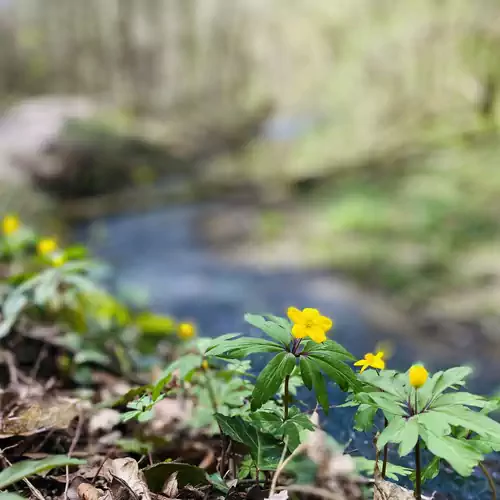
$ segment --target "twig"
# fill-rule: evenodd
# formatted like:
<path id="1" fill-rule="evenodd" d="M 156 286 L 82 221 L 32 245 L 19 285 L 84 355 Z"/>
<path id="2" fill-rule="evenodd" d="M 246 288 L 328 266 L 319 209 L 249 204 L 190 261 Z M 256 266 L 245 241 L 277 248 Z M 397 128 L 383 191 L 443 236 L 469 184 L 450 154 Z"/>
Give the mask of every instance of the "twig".
<path id="1" fill-rule="evenodd" d="M 487 479 L 491 492 L 491 496 L 492 500 L 496 500 L 497 498 L 496 488 L 495 483 L 490 473 L 486 467 L 483 462 L 479 462 L 479 467 Z"/>
<path id="2" fill-rule="evenodd" d="M 301 453 L 307 448 L 308 444 L 305 442 L 301 444 L 285 459 L 286 451 L 288 447 L 288 437 L 286 437 L 283 452 L 278 466 L 272 480 L 269 497 L 272 497 L 276 489 L 277 482 L 281 473 L 286 467 L 294 457 Z"/>
<path id="3" fill-rule="evenodd" d="M 78 418 L 78 422 L 74 437 L 73 437 L 68 453 L 68 457 L 70 458 L 76 447 L 78 443 L 81 433 L 84 421 L 82 411 L 80 410 Z M 69 481 L 69 466 L 66 466 L 66 482 L 64 496 L 65 499 L 68 499 Z"/>
<path id="4" fill-rule="evenodd" d="M 286 490 L 292 492 L 303 493 L 307 495 L 311 495 L 323 498 L 327 500 L 342 500 L 342 498 L 326 489 L 313 486 L 309 485 L 291 485 L 287 486 L 282 486 L 277 488 L 277 490 Z M 269 496 L 271 498 L 271 492 Z"/>

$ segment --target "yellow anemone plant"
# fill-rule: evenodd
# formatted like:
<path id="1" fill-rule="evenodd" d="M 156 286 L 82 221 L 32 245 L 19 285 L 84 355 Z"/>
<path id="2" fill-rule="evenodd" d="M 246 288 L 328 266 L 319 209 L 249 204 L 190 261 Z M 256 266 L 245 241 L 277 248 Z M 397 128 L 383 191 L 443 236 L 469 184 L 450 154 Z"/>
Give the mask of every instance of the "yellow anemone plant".
<path id="1" fill-rule="evenodd" d="M 300 339 L 306 337 L 310 337 L 314 342 L 319 343 L 326 341 L 326 333 L 332 328 L 333 324 L 332 320 L 326 316 L 322 316 L 318 310 L 313 308 L 306 308 L 301 311 L 295 307 L 289 307 L 287 313 L 289 319 L 293 322 L 292 333 L 293 337 Z"/>
<path id="2" fill-rule="evenodd" d="M 186 340 L 187 340 L 195 336 L 196 336 L 196 327 L 193 323 L 189 322 L 185 322 L 178 325 L 178 335 L 181 339 Z"/>
<path id="3" fill-rule="evenodd" d="M 37 244 L 37 251 L 40 256 L 44 257 L 49 255 L 55 252 L 58 248 L 57 241 L 53 238 L 45 238 L 40 240 L 39 240 Z"/>
<path id="4" fill-rule="evenodd" d="M 367 368 L 371 368 L 383 370 L 385 369 L 384 351 L 380 351 L 375 354 L 371 353 L 366 353 L 363 359 L 358 360 L 354 364 L 354 366 L 361 366 L 360 373 L 363 373 Z"/>
<path id="5" fill-rule="evenodd" d="M 18 217 L 14 215 L 6 215 L 2 220 L 2 231 L 5 236 L 9 236 L 17 232 L 21 225 L 20 221 Z"/>
<path id="6" fill-rule="evenodd" d="M 409 380 L 411 385 L 416 389 L 421 388 L 426 382 L 428 378 L 428 372 L 424 366 L 420 365 L 415 365 L 410 368 L 409 373 Z"/>

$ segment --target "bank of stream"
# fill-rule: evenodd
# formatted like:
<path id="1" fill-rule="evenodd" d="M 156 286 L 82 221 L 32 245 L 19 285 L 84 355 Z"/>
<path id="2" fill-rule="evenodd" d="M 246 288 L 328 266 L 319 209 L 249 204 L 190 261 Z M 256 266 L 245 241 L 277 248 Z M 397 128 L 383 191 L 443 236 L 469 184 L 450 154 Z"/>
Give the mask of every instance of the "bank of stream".
<path id="1" fill-rule="evenodd" d="M 291 269 L 270 270 L 251 265 L 229 263 L 206 246 L 198 230 L 200 219 L 206 215 L 209 205 L 177 205 L 157 211 L 96 219 L 77 228 L 76 238 L 88 244 L 94 252 L 112 266 L 114 275 L 113 287 L 126 292 L 145 291 L 152 310 L 196 321 L 202 335 L 211 336 L 232 332 L 249 333 L 249 327 L 243 323 L 244 312 L 268 312 L 282 315 L 289 305 L 300 307 L 316 307 L 335 320 L 334 337 L 356 355 L 362 356 L 366 351 L 373 350 L 376 343 L 382 340 L 390 340 L 394 345 L 394 354 L 389 363 L 393 368 L 404 369 L 417 360 L 423 361 L 433 370 L 464 363 L 472 363 L 477 368 L 472 383 L 473 389 L 486 394 L 493 392 L 498 373 L 497 361 L 493 358 L 485 358 L 481 349 L 451 341 L 447 350 L 429 340 L 377 328 L 371 323 L 364 310 L 362 301 L 357 301 L 348 283 L 326 271 Z M 342 443 L 349 443 L 349 449 L 367 456 L 373 456 L 371 436 L 352 433 L 352 412 L 347 409 L 333 409 L 324 427 Z M 468 499 L 490 498 L 486 483 L 480 474 L 466 481 L 450 472 L 444 472 L 428 487 L 447 494 L 443 498 Z M 342 396 L 338 391 L 330 388 L 332 406 L 341 402 Z M 300 393 L 301 399 L 312 404 L 307 391 Z M 254 365 L 257 369 L 266 359 L 257 359 Z M 492 468 L 500 470 L 497 460 L 492 460 Z M 495 474 L 498 481 L 500 474 Z"/>

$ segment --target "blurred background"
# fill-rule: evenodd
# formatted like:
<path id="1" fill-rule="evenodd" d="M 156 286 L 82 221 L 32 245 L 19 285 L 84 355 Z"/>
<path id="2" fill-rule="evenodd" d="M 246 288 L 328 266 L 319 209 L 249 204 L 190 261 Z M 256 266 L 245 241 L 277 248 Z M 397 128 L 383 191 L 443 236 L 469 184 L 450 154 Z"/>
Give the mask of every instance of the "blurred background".
<path id="1" fill-rule="evenodd" d="M 114 268 L 113 288 L 161 312 L 195 320 L 204 334 L 213 335 L 241 329 L 243 311 L 283 313 L 288 305 L 317 307 L 337 320 L 336 336 L 360 356 L 386 338 L 396 344 L 394 363 L 402 366 L 418 359 L 437 365 L 475 362 L 479 385 L 487 392 L 498 378 L 500 274 L 500 146 L 498 128 L 500 72 L 500 4 L 495 0 L 336 0 L 0 0 L 0 211 L 15 213 L 69 239 L 85 242 Z"/>

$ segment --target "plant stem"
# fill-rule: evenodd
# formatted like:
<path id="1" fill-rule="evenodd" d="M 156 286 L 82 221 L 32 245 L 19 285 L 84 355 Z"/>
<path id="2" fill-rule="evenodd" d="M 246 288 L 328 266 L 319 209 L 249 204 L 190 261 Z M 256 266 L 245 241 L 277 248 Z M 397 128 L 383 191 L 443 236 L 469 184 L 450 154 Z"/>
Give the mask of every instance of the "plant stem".
<path id="1" fill-rule="evenodd" d="M 283 400 L 284 408 L 284 420 L 285 422 L 288 418 L 289 408 L 288 409 L 289 401 L 289 383 L 290 377 L 288 374 L 285 378 L 284 385 L 284 396 Z"/>
<path id="2" fill-rule="evenodd" d="M 418 437 L 415 447 L 415 470 L 416 474 L 415 481 L 415 488 L 414 495 L 417 500 L 421 500 L 421 464 L 420 441 L 420 437 Z M 415 389 L 415 397 L 414 414 L 418 414 L 418 391 L 419 390 Z"/>
<path id="3" fill-rule="evenodd" d="M 386 443 L 384 447 L 383 460 L 383 464 L 381 474 L 383 479 L 385 479 L 386 475 L 387 466 L 388 460 L 388 443 Z M 384 423 L 385 429 L 388 425 L 388 419 L 384 417 Z"/>
<path id="4" fill-rule="evenodd" d="M 497 499 L 497 495 L 495 483 L 491 475 L 488 470 L 482 462 L 479 463 L 479 468 L 480 468 L 487 479 L 491 492 L 491 496 L 492 500 L 496 500 Z"/>

